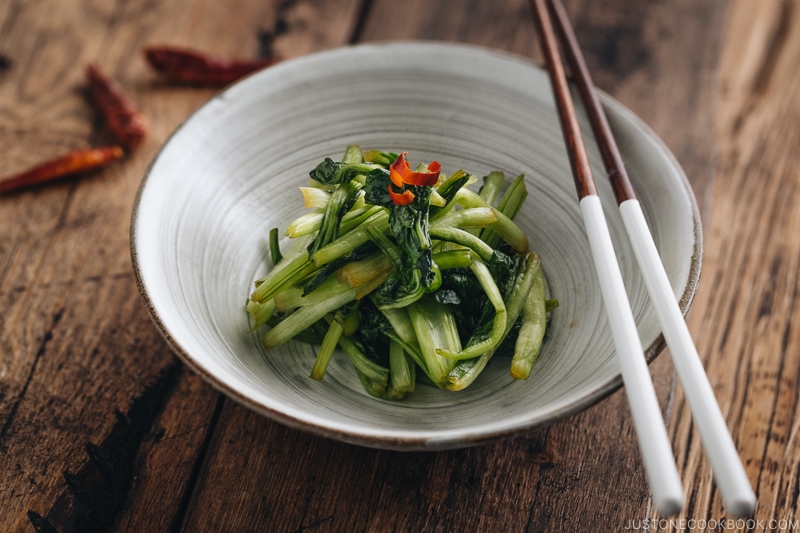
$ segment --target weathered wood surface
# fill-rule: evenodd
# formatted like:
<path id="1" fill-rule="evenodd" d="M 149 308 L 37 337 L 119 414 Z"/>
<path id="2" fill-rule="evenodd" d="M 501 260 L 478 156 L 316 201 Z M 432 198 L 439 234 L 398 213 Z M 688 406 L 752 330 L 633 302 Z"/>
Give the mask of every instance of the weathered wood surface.
<path id="1" fill-rule="evenodd" d="M 148 142 L 113 167 L 86 177 L 0 198 L 0 531 L 490 531 L 619 530 L 649 523 L 651 529 L 682 529 L 679 523 L 656 523 L 623 391 L 581 414 L 529 435 L 477 448 L 439 453 L 400 453 L 365 449 L 307 435 L 270 422 L 219 395 L 173 357 L 146 317 L 135 290 L 128 250 L 128 225 L 133 198 L 144 169 L 168 134 L 214 92 L 162 84 L 147 69 L 138 51 L 147 43 L 184 44 L 238 56 L 254 56 L 270 45 L 286 58 L 356 42 L 398 39 L 427 39 L 467 42 L 540 57 L 527 1 L 253 0 L 8 1 L 0 3 L 0 175 L 70 149 L 111 141 L 83 91 L 84 66 L 93 60 L 120 80 L 137 100 L 152 124 Z M 755 520 L 796 520 L 800 453 L 797 381 L 800 355 L 798 272 L 800 256 L 800 137 L 796 125 L 799 114 L 800 5 L 790 1 L 675 0 L 663 2 L 573 0 L 566 2 L 597 84 L 643 117 L 676 153 L 695 189 L 705 222 L 705 268 L 689 323 L 760 500 Z M 688 500 L 682 519 L 727 520 L 667 354 L 650 366 L 666 413 Z"/>

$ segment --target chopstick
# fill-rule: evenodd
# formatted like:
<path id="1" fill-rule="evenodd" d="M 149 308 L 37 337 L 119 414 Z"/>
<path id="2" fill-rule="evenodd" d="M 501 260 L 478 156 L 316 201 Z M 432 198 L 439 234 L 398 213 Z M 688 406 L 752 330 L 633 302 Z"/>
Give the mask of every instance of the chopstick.
<path id="1" fill-rule="evenodd" d="M 555 36 L 548 11 L 543 0 L 532 0 L 555 99 L 593 259 L 620 367 L 621 372 L 654 502 L 661 515 L 676 515 L 683 507 L 684 495 L 670 444 L 628 299 L 608 227 L 592 174 Z"/>
<path id="2" fill-rule="evenodd" d="M 679 308 L 643 213 L 632 187 L 619 151 L 563 5 L 559 0 L 551 0 L 550 5 L 569 66 L 590 121 L 630 241 L 663 330 L 664 337 L 671 350 L 673 362 L 724 501 L 730 513 L 739 516 L 750 516 L 755 508 L 756 498 L 734 444 L 685 321 Z"/>

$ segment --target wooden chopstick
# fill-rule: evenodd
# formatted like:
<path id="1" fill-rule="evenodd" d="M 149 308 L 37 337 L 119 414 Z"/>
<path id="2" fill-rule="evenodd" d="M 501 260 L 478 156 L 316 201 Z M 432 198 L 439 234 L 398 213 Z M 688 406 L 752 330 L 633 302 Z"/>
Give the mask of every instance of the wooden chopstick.
<path id="1" fill-rule="evenodd" d="M 683 491 L 670 444 L 626 292 L 610 234 L 595 185 L 563 66 L 561 62 L 558 46 L 548 11 L 544 0 L 532 0 L 550 78 L 591 251 L 627 395 L 639 442 L 645 468 L 656 507 L 663 516 L 677 514 L 683 506 Z"/>
<path id="2" fill-rule="evenodd" d="M 661 324 L 666 342 L 670 347 L 673 361 L 717 482 L 729 513 L 738 516 L 750 516 L 755 509 L 756 499 L 692 339 L 687 325 L 679 308 L 654 242 L 631 184 L 620 153 L 564 7 L 559 0 L 550 0 L 551 11 L 571 71 L 589 119 L 630 240 Z"/>

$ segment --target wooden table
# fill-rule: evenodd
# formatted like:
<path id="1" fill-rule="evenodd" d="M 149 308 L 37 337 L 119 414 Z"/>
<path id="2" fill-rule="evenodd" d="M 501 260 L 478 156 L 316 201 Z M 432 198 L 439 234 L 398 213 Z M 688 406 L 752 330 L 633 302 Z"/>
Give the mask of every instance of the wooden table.
<path id="1" fill-rule="evenodd" d="M 84 93 L 84 67 L 94 61 L 118 79 L 137 100 L 151 122 L 147 143 L 108 169 L 83 178 L 0 197 L 0 531 L 537 531 L 698 530 L 705 525 L 761 531 L 799 520 L 800 417 L 797 412 L 800 359 L 800 68 L 800 4 L 791 0 L 672 0 L 663 2 L 570 0 L 566 3 L 598 86 L 638 113 L 669 144 L 691 179 L 704 220 L 705 250 L 702 278 L 689 320 L 713 386 L 760 501 L 752 523 L 735 523 L 723 508 L 667 352 L 651 366 L 688 499 L 681 516 L 660 522 L 650 499 L 623 390 L 585 412 L 524 436 L 476 448 L 436 453 L 398 453 L 356 447 L 291 430 L 255 414 L 215 392 L 173 356 L 148 319 L 136 291 L 130 262 L 128 232 L 132 202 L 146 167 L 167 135 L 215 91 L 159 82 L 144 63 L 140 50 L 149 43 L 181 44 L 229 55 L 254 57 L 270 46 L 286 58 L 367 40 L 428 39 L 474 43 L 539 58 L 538 43 L 527 1 L 431 0 L 236 0 L 126 0 L 4 0 L 0 5 L 0 175 L 13 172 L 68 150 L 112 141 Z"/>

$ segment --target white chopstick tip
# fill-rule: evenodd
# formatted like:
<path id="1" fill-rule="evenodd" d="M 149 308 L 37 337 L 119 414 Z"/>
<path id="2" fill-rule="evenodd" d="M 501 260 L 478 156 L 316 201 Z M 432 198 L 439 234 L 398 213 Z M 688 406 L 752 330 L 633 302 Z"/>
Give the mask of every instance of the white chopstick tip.
<path id="1" fill-rule="evenodd" d="M 672 354 L 672 359 L 712 468 L 716 482 L 729 513 L 738 517 L 752 516 L 756 505 L 756 498 L 710 384 L 673 291 L 649 229 L 640 204 L 636 199 L 629 199 L 619 205 L 620 213 L 662 328 L 666 340 Z"/>
<path id="2" fill-rule="evenodd" d="M 644 464 L 656 508 L 664 515 L 674 515 L 683 508 L 684 493 L 650 374 L 642 351 L 642 347 L 634 317 L 632 313 L 600 198 L 596 195 L 587 195 L 580 200 L 580 206 L 603 300 L 616 350 L 626 394 L 628 398 Z"/>
<path id="3" fill-rule="evenodd" d="M 676 516 L 682 511 L 684 504 L 684 499 L 683 494 L 676 495 L 658 496 L 654 494 L 655 506 L 661 516 Z"/>
<path id="4" fill-rule="evenodd" d="M 748 494 L 744 494 L 738 495 L 725 503 L 725 505 L 729 515 L 735 518 L 742 518 L 751 517 L 755 512 L 757 500 L 755 495 L 751 490 Z"/>

